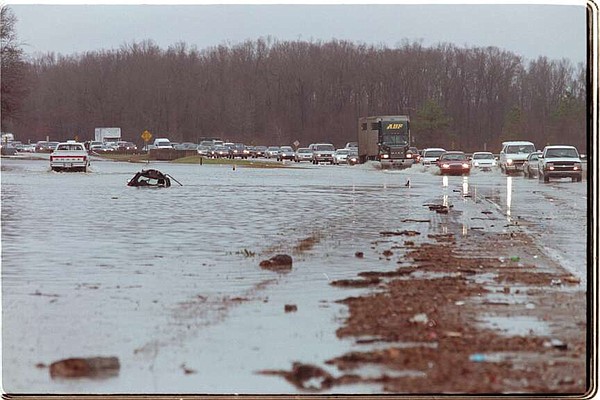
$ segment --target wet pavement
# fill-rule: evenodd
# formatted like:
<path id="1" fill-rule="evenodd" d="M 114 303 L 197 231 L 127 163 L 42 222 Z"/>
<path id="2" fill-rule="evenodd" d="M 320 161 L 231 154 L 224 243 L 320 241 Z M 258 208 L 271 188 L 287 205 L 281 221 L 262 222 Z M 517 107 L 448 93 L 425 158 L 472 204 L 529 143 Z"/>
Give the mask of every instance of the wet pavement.
<path id="1" fill-rule="evenodd" d="M 347 308 L 336 301 L 369 292 L 369 288 L 332 287 L 331 281 L 354 279 L 360 271 L 393 271 L 399 264 L 380 255 L 377 245 L 386 239 L 379 232 L 413 230 L 421 234 L 401 239 L 424 243 L 428 235 L 457 231 L 466 238 L 479 231 L 505 233 L 518 226 L 546 255 L 582 281 L 573 289 L 585 296 L 586 277 L 587 181 L 578 184 L 565 180 L 545 184 L 519 176 L 506 177 L 498 171 L 472 173 L 470 177 L 440 177 L 434 167 L 426 170 L 420 165 L 401 171 L 380 171 L 371 166 L 308 166 L 286 169 L 257 169 L 159 163 L 144 164 L 93 162 L 90 174 L 50 172 L 46 161 L 2 159 L 2 225 L 3 389 L 10 393 L 304 393 L 281 378 L 256 373 L 261 370 L 287 369 L 294 362 L 318 364 L 356 349 L 355 340 L 337 338 L 336 331 L 347 316 Z M 51 379 L 46 365 L 65 357 L 118 356 L 121 365 L 119 375 L 104 379 Z M 161 189 L 127 187 L 125 182 L 141 169 L 151 167 L 171 175 L 184 185 Z M 483 315 L 482 324 L 510 335 L 520 335 L 519 325 L 547 336 L 552 326 Z M 290 273 L 279 273 L 259 268 L 259 262 L 279 253 L 291 254 L 295 262 Z M 334 388 L 331 393 L 382 393 L 381 385 L 364 383 Z M 442 204 L 460 212 L 458 219 L 448 220 L 425 205 Z M 334 366 L 324 366 L 333 374 Z"/>

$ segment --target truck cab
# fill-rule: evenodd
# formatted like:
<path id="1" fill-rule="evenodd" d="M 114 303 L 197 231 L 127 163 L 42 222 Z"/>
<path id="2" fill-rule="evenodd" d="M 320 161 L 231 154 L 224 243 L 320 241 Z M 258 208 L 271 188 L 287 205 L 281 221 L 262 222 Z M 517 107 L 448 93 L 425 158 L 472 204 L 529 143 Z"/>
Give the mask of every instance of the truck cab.
<path id="1" fill-rule="evenodd" d="M 380 162 L 382 168 L 398 167 L 400 168 L 411 167 L 414 161 L 409 148 L 411 141 L 409 116 L 404 115 L 396 116 L 381 116 L 363 117 L 359 119 L 358 140 L 358 150 L 360 162 L 364 162 L 371 160 Z"/>

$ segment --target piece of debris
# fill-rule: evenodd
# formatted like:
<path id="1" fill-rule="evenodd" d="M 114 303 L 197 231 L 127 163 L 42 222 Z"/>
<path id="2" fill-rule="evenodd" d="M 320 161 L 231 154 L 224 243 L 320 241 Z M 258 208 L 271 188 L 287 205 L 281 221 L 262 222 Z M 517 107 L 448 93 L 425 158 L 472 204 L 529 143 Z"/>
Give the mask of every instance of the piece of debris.
<path id="1" fill-rule="evenodd" d="M 360 252 L 356 252 L 355 254 L 355 257 L 359 258 L 363 258 L 364 257 L 364 253 L 359 251 Z"/>
<path id="2" fill-rule="evenodd" d="M 386 257 L 391 257 L 394 253 L 390 250 L 385 250 L 382 254 Z"/>
<path id="3" fill-rule="evenodd" d="M 420 235 L 420 232 L 414 231 L 404 230 L 402 231 L 384 231 L 380 232 L 380 235 L 387 236 L 401 236 L 399 235 L 413 236 Z"/>
<path id="4" fill-rule="evenodd" d="M 296 312 L 297 310 L 297 305 L 293 304 L 286 304 L 284 307 L 284 311 L 287 313 L 292 312 Z"/>
<path id="5" fill-rule="evenodd" d="M 279 375 L 284 377 L 289 382 L 300 389 L 313 391 L 317 391 L 331 388 L 335 379 L 330 373 L 319 367 L 313 365 L 294 362 L 291 371 L 281 371 L 265 370 L 258 372 L 265 375 Z"/>
<path id="6" fill-rule="evenodd" d="M 412 241 L 404 241 L 404 245 L 407 246 L 413 246 L 416 244 Z"/>
<path id="7" fill-rule="evenodd" d="M 409 319 L 409 322 L 414 323 L 420 323 L 427 324 L 429 321 L 428 316 L 424 313 L 415 314 L 415 315 Z"/>
<path id="8" fill-rule="evenodd" d="M 50 376 L 53 378 L 69 378 L 92 377 L 114 376 L 118 374 L 120 368 L 120 364 L 117 357 L 95 357 L 91 358 L 71 358 L 62 360 L 55 362 L 50 365 Z"/>
<path id="9" fill-rule="evenodd" d="M 142 187 L 171 187 L 171 179 L 183 186 L 183 185 L 171 176 L 154 169 L 149 169 L 147 170 L 143 170 L 135 174 L 133 178 L 128 181 L 127 186 Z"/>
<path id="10" fill-rule="evenodd" d="M 292 257 L 288 255 L 284 254 L 277 254 L 268 260 L 264 260 L 260 262 L 259 266 L 262 268 L 275 271 L 288 271 L 292 269 Z"/>
<path id="11" fill-rule="evenodd" d="M 580 279 L 574 276 L 568 276 L 563 278 L 566 282 L 571 283 L 579 284 L 581 282 Z"/>
<path id="12" fill-rule="evenodd" d="M 453 331 L 446 331 L 445 333 L 444 331 L 444 336 L 450 338 L 460 338 L 463 336 L 462 333 Z"/>
<path id="13" fill-rule="evenodd" d="M 543 345 L 548 348 L 550 347 L 555 348 L 561 350 L 566 350 L 568 349 L 568 345 L 560 340 L 556 339 L 552 339 L 549 341 L 545 341 Z"/>
<path id="14" fill-rule="evenodd" d="M 427 204 L 430 210 L 437 210 L 444 209 L 448 209 L 453 207 L 453 205 L 445 206 L 447 205 L 433 204 Z"/>
<path id="15" fill-rule="evenodd" d="M 193 374 L 197 373 L 197 371 L 193 369 L 186 367 L 185 363 L 180 366 L 183 370 L 185 374 Z"/>
<path id="16" fill-rule="evenodd" d="M 338 280 L 330 282 L 330 285 L 334 286 L 345 287 L 351 287 L 358 288 L 370 286 L 379 284 L 381 281 L 381 279 L 377 277 L 370 277 L 367 279 L 346 279 Z"/>

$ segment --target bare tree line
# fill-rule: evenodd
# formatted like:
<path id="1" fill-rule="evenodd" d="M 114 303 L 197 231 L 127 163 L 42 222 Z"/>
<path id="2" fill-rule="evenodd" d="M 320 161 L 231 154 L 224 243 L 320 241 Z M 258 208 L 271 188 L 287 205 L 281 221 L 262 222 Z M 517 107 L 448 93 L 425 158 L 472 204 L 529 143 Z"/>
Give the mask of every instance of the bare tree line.
<path id="1" fill-rule="evenodd" d="M 318 141 L 331 142 L 339 146 L 356 139 L 359 116 L 409 114 L 417 147 L 437 146 L 472 151 L 484 149 L 498 151 L 501 141 L 509 139 L 531 140 L 539 147 L 549 143 L 569 143 L 586 150 L 586 71 L 583 65 L 574 66 L 567 60 L 549 60 L 543 57 L 527 63 L 513 53 L 496 48 L 460 48 L 448 43 L 426 48 L 418 43 L 405 42 L 395 48 L 358 44 L 345 41 L 314 42 L 298 41 L 278 41 L 267 37 L 232 46 L 219 46 L 201 50 L 179 43 L 164 50 L 151 41 L 128 44 L 116 50 L 91 52 L 72 56 L 48 54 L 29 61 L 27 71 L 30 93 L 24 100 L 19 118 L 10 123 L 17 136 L 33 140 L 70 138 L 91 139 L 95 127 L 120 126 L 126 138 L 140 143 L 143 130 L 180 142 L 215 136 L 251 144 L 289 144 L 297 140 L 304 145 Z"/>

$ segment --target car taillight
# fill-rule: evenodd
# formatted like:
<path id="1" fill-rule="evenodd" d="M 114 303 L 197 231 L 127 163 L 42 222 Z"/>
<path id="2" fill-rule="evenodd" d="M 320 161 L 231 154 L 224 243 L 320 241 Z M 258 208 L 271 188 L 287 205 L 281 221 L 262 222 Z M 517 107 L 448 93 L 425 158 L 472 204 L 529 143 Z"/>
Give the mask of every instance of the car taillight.
<path id="1" fill-rule="evenodd" d="M 87 156 L 83 156 L 83 161 L 85 162 L 87 160 Z"/>

